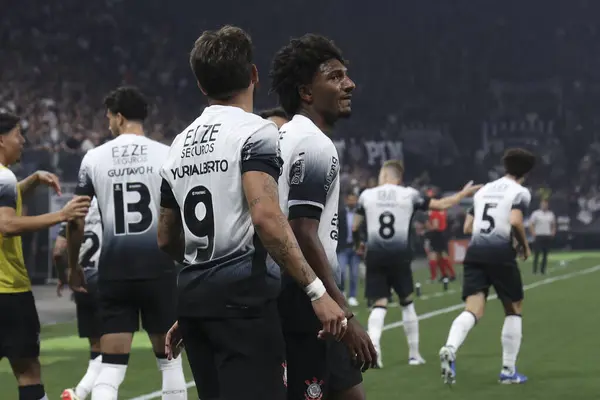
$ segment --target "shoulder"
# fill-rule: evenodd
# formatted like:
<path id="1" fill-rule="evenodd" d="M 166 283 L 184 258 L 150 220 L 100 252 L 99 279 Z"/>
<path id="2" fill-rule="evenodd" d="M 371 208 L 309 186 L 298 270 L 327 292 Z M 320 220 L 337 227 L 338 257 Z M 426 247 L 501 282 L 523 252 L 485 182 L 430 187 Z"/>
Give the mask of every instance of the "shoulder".
<path id="1" fill-rule="evenodd" d="M 4 185 L 13 184 L 17 184 L 18 181 L 15 174 L 14 175 L 13 171 L 6 167 L 2 166 L 0 166 L 0 184 Z"/>

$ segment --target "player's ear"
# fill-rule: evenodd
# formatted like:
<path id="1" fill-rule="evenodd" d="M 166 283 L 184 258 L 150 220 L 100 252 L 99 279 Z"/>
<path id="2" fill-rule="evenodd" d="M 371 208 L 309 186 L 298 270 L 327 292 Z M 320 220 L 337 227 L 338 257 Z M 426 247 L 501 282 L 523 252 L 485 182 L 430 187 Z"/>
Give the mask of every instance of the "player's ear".
<path id="1" fill-rule="evenodd" d="M 252 64 L 251 71 L 251 84 L 255 84 L 254 85 L 258 84 L 259 80 L 259 77 L 257 68 L 255 64 Z"/>
<path id="2" fill-rule="evenodd" d="M 301 99 L 309 104 L 312 103 L 312 89 L 310 85 L 302 85 L 298 87 L 298 92 Z"/>
<path id="3" fill-rule="evenodd" d="M 117 121 L 117 125 L 120 126 L 124 125 L 125 123 L 125 119 L 121 113 L 120 112 L 116 114 Z"/>

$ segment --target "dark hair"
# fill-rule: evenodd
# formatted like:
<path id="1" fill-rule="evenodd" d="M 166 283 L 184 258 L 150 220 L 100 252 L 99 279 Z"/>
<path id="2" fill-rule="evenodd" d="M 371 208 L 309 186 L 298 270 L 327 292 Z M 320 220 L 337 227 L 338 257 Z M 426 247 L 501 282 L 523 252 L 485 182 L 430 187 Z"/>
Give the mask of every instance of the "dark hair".
<path id="1" fill-rule="evenodd" d="M 196 41 L 190 55 L 190 65 L 197 81 L 208 97 L 217 100 L 228 100 L 236 94 L 250 86 L 253 63 L 253 50 L 251 38 L 245 31 L 240 28 L 227 25 L 216 31 L 204 31 Z"/>
<path id="2" fill-rule="evenodd" d="M 20 124 L 20 117 L 12 113 L 8 112 L 0 112 L 0 134 L 4 134 L 8 133 L 14 129 L 14 128 Z"/>
<path id="3" fill-rule="evenodd" d="M 144 96 L 138 88 L 130 86 L 122 86 L 109 93 L 104 100 L 104 104 L 107 110 L 116 115 L 119 113 L 127 120 L 140 121 L 144 121 L 148 114 L 148 104 Z"/>
<path id="4" fill-rule="evenodd" d="M 523 177 L 532 170 L 535 165 L 536 161 L 535 155 L 527 150 L 520 148 L 511 148 L 506 151 L 502 159 L 504 164 L 505 172 L 510 175 L 518 179 Z"/>
<path id="5" fill-rule="evenodd" d="M 278 51 L 273 59 L 271 69 L 269 74 L 272 80 L 271 91 L 277 94 L 282 107 L 289 116 L 296 113 L 300 107 L 301 101 L 299 90 L 300 86 L 311 84 L 321 64 L 335 58 L 345 65 L 341 50 L 328 38 L 314 34 L 307 34 L 301 37 L 293 39 L 285 46 Z"/>
<path id="6" fill-rule="evenodd" d="M 270 118 L 273 117 L 279 117 L 287 120 L 289 118 L 285 111 L 281 107 L 277 107 L 275 108 L 267 109 L 260 112 L 259 111 L 259 116 L 264 119 Z"/>

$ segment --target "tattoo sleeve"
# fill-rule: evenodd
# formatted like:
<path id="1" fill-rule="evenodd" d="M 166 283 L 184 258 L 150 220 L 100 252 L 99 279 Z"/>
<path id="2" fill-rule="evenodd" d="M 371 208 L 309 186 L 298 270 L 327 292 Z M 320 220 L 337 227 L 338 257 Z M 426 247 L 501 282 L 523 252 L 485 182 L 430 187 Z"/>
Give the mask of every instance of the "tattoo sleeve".
<path id="1" fill-rule="evenodd" d="M 158 241 L 159 247 L 176 261 L 181 262 L 184 260 L 185 252 L 185 238 L 179 209 L 175 209 L 160 207 L 160 211 L 158 227 Z"/>
<path id="2" fill-rule="evenodd" d="M 301 286 L 305 287 L 315 280 L 316 275 L 303 255 L 293 232 L 285 216 L 281 211 L 279 204 L 278 187 L 274 178 L 267 173 L 256 171 L 248 171 L 242 175 L 244 190 L 250 209 L 255 229 L 267 251 L 278 265 L 286 270 Z"/>

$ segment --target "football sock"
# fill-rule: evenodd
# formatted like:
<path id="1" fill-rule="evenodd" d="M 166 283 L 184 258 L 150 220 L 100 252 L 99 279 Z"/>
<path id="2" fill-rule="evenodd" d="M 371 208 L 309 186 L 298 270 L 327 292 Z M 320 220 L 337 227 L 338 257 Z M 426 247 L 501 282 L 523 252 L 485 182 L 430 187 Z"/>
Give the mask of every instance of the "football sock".
<path id="1" fill-rule="evenodd" d="M 158 367 L 162 374 L 162 400 L 187 400 L 187 388 L 182 366 L 182 357 L 180 356 L 174 359 L 170 360 L 167 359 L 165 354 L 156 354 Z"/>
<path id="2" fill-rule="evenodd" d="M 452 347 L 457 351 L 463 343 L 466 338 L 468 333 L 475 325 L 477 321 L 475 315 L 468 311 L 464 311 L 456 317 L 451 326 L 447 340 L 446 346 Z"/>
<path id="3" fill-rule="evenodd" d="M 508 370 L 511 374 L 515 372 L 515 367 L 522 339 L 522 319 L 520 315 L 508 315 L 505 319 L 502 330 L 501 336 L 501 340 L 503 351 L 503 368 Z"/>
<path id="4" fill-rule="evenodd" d="M 35 384 L 33 385 L 19 386 L 18 390 L 19 392 L 19 400 L 48 400 L 47 395 L 46 397 L 44 386 L 41 384 Z"/>
<path id="5" fill-rule="evenodd" d="M 437 274 L 437 261 L 435 260 L 429 260 L 430 278 L 433 282 L 436 278 Z"/>
<path id="6" fill-rule="evenodd" d="M 101 370 L 94 384 L 92 392 L 92 400 L 118 400 L 118 390 L 120 385 L 124 380 L 126 373 L 129 356 L 129 354 L 109 354 L 103 353 Z"/>
<path id="7" fill-rule="evenodd" d="M 448 257 L 444 257 L 442 262 L 443 264 L 443 274 L 448 277 L 452 278 L 455 277 L 455 272 L 451 263 Z"/>
<path id="8" fill-rule="evenodd" d="M 407 340 L 409 351 L 409 358 L 416 358 L 420 356 L 419 349 L 419 323 L 417 315 L 415 310 L 414 303 L 410 302 L 409 304 L 402 304 L 402 312 L 403 326 Z"/>
<path id="9" fill-rule="evenodd" d="M 95 382 L 102 368 L 102 357 L 99 353 L 92 352 L 90 358 L 87 371 L 81 380 L 77 385 L 75 389 L 75 394 L 81 399 L 85 399 L 91 392 L 93 388 Z"/>
<path id="10" fill-rule="evenodd" d="M 368 321 L 368 333 L 377 351 L 380 351 L 380 341 L 384 324 L 385 317 L 387 312 L 387 306 L 374 306 L 369 316 Z"/>

